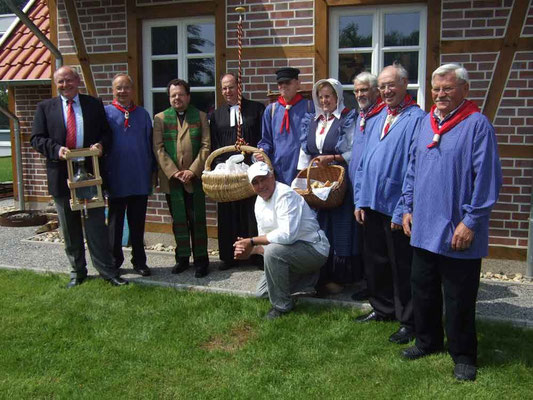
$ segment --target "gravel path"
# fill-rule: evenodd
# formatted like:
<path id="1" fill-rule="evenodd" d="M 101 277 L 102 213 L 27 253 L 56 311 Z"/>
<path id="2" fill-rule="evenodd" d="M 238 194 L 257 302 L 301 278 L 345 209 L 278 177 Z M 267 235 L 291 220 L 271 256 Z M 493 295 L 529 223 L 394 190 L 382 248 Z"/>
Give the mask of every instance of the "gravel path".
<path id="1" fill-rule="evenodd" d="M 225 271 L 218 271 L 218 259 L 211 258 L 210 271 L 209 275 L 201 279 L 194 278 L 194 267 L 177 276 L 169 273 L 174 263 L 173 254 L 153 251 L 148 251 L 148 263 L 153 273 L 152 277 L 143 278 L 133 273 L 128 250 L 124 253 L 126 260 L 122 268 L 124 277 L 136 283 L 149 285 L 170 286 L 179 289 L 190 289 L 229 293 L 247 296 L 251 296 L 262 272 L 253 266 L 244 265 Z M 0 226 L 0 268 L 9 269 L 26 269 L 44 272 L 69 273 L 69 268 L 62 244 L 27 240 L 35 235 L 36 227 L 14 228 Z M 482 319 L 511 322 L 515 325 L 533 327 L 533 284 L 495 281 L 482 279 L 478 299 L 477 314 Z M 357 307 L 361 309 L 369 309 L 368 303 L 358 303 L 351 301 L 350 294 L 354 291 L 353 287 L 345 289 L 343 293 L 324 299 L 301 299 L 316 303 Z M 96 271 L 89 264 L 89 275 L 97 275 Z M 0 209 L 8 205 L 4 199 L 0 204 Z"/>

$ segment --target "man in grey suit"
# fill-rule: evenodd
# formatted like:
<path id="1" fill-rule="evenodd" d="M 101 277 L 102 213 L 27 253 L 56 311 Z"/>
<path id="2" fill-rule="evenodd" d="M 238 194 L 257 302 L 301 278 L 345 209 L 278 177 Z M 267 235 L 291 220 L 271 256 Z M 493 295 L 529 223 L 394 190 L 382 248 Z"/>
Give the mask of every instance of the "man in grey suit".
<path id="1" fill-rule="evenodd" d="M 54 199 L 65 243 L 65 250 L 72 268 L 70 281 L 66 288 L 71 288 L 81 284 L 87 278 L 87 273 L 81 216 L 79 211 L 73 211 L 70 207 L 70 194 L 67 184 L 67 163 L 65 157 L 71 148 L 83 148 L 88 147 L 99 150 L 100 154 L 110 145 L 111 133 L 101 100 L 78 93 L 80 78 L 75 69 L 65 66 L 58 69 L 54 74 L 54 81 L 60 96 L 39 103 L 35 114 L 31 139 L 31 144 L 34 149 L 46 157 L 47 176 L 49 193 Z M 129 283 L 120 277 L 117 269 L 113 266 L 111 254 L 107 239 L 108 235 L 103 208 L 94 208 L 87 210 L 89 216 L 84 222 L 86 238 L 93 265 L 103 278 L 115 286 L 121 286 Z"/>

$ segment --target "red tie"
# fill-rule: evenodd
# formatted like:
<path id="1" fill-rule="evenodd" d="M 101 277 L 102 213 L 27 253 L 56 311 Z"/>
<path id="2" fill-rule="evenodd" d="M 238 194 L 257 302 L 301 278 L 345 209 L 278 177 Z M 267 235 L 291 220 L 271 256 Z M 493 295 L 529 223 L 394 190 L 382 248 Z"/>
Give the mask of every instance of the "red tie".
<path id="1" fill-rule="evenodd" d="M 77 137 L 76 128 L 76 121 L 75 114 L 73 109 L 73 105 L 74 101 L 70 98 L 67 102 L 68 107 L 67 112 L 67 127 L 66 146 L 70 149 L 76 148 L 76 135 Z"/>

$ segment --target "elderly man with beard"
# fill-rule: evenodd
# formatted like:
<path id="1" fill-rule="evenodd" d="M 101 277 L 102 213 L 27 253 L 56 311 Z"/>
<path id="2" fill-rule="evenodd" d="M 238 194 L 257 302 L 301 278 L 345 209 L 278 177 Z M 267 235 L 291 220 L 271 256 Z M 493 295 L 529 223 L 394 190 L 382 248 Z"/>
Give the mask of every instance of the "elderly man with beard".
<path id="1" fill-rule="evenodd" d="M 377 77 L 369 72 L 363 72 L 354 77 L 354 95 L 359 107 L 359 112 L 354 127 L 352 152 L 348 170 L 350 179 L 353 186 L 356 178 L 356 172 L 361 160 L 369 133 L 373 131 L 374 126 L 379 119 L 378 117 L 386 105 L 381 98 L 378 88 Z M 361 301 L 368 298 L 368 293 L 366 289 L 366 279 L 363 278 L 365 272 L 361 269 L 357 275 L 361 279 L 359 288 L 352 296 L 353 301 Z"/>
<path id="2" fill-rule="evenodd" d="M 223 75 L 220 82 L 222 94 L 226 103 L 215 110 L 210 119 L 211 143 L 211 150 L 213 151 L 225 146 L 232 146 L 236 143 L 237 135 L 237 127 L 240 119 L 242 138 L 251 146 L 256 147 L 261 137 L 261 119 L 265 106 L 261 103 L 242 98 L 241 105 L 242 116 L 239 116 L 237 78 L 232 72 Z M 219 257 L 222 262 L 219 270 L 226 270 L 234 266 L 236 262 L 233 257 L 233 244 L 239 236 L 244 237 L 256 236 L 257 232 L 257 225 L 253 209 L 256 197 L 251 197 L 240 201 L 217 203 Z M 216 164 L 226 161 L 232 153 L 226 153 L 214 159 Z"/>
<path id="3" fill-rule="evenodd" d="M 412 252 L 408 238 L 401 229 L 402 225 L 403 205 L 401 200 L 402 188 L 410 156 L 419 126 L 426 113 L 417 106 L 414 100 L 407 92 L 408 77 L 407 72 L 401 65 L 396 64 L 384 68 L 378 78 L 378 87 L 386 108 L 378 117 L 366 142 L 366 147 L 356 174 L 354 195 L 356 220 L 363 225 L 364 235 L 364 258 L 369 300 L 373 310 L 368 314 L 358 317 L 355 321 L 364 323 L 371 321 L 400 320 L 400 328 L 389 337 L 389 341 L 403 345 L 414 338 L 414 323 L 412 309 L 410 279 Z"/>
<path id="4" fill-rule="evenodd" d="M 290 185 L 296 176 L 300 150 L 301 123 L 306 114 L 315 111 L 312 102 L 304 99 L 298 92 L 300 85 L 298 77 L 300 72 L 297 68 L 286 67 L 276 71 L 276 78 L 280 95 L 276 102 L 268 105 L 263 115 L 262 126 L 262 138 L 258 145 L 271 159 L 277 179 L 281 182 Z M 259 161 L 265 161 L 260 153 L 254 153 L 255 159 Z"/>
<path id="5" fill-rule="evenodd" d="M 477 345 L 475 322 L 475 307 L 480 278 L 481 258 L 488 254 L 488 236 L 490 211 L 497 201 L 502 180 L 502 174 L 494 128 L 485 116 L 481 114 L 476 104 L 466 99 L 469 88 L 467 70 L 455 64 L 446 64 L 436 69 L 432 75 L 432 96 L 435 104 L 423 121 L 404 185 L 404 205 L 403 227 L 414 249 L 412 272 L 413 303 L 416 331 L 416 343 L 401 353 L 407 359 L 416 359 L 442 350 L 444 346 L 442 318 L 444 296 L 448 350 L 455 364 L 454 373 L 456 379 L 470 381 L 476 379 Z"/>

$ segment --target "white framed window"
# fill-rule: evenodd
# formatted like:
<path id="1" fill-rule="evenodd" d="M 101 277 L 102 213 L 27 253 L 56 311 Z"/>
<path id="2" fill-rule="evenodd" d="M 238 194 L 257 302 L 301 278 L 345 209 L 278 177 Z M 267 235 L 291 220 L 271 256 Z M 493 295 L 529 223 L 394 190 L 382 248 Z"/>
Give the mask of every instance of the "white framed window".
<path id="1" fill-rule="evenodd" d="M 331 8 L 329 24 L 330 62 L 329 68 L 331 77 L 338 79 L 345 89 L 345 102 L 348 107 L 355 108 L 356 104 L 353 94 L 353 78 L 361 72 L 368 71 L 377 76 L 384 66 L 391 65 L 396 61 L 401 63 L 409 73 L 408 91 L 416 100 L 419 105 L 424 106 L 425 93 L 427 16 L 426 5 L 410 5 L 408 6 L 384 6 L 337 8 Z"/>
<path id="2" fill-rule="evenodd" d="M 176 78 L 185 79 L 191 87 L 191 104 L 203 111 L 208 112 L 215 109 L 215 86 L 216 82 L 215 59 L 215 18 L 205 17 L 196 18 L 143 20 L 142 36 L 143 40 L 143 88 L 144 106 L 152 116 L 164 110 L 170 106 L 166 88 L 169 81 Z"/>

